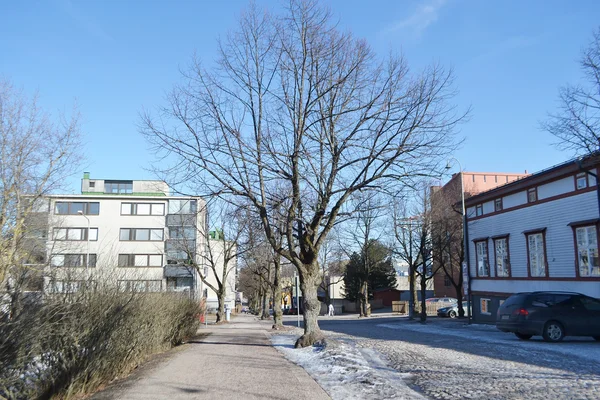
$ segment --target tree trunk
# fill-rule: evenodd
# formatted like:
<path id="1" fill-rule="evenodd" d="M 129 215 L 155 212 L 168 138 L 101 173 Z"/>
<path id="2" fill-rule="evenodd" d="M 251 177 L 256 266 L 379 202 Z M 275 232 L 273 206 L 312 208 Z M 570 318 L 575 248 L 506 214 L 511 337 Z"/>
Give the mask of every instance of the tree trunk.
<path id="1" fill-rule="evenodd" d="M 368 283 L 366 280 L 362 285 L 361 296 L 363 300 L 362 299 L 361 306 L 361 316 L 367 317 L 370 316 L 370 310 L 368 296 Z"/>
<path id="2" fill-rule="evenodd" d="M 456 293 L 456 297 L 458 301 L 458 314 L 459 318 L 464 318 L 466 313 L 462 305 L 463 290 L 463 286 L 462 282 L 459 282 L 455 287 Z"/>
<path id="3" fill-rule="evenodd" d="M 260 283 L 260 287 L 258 292 L 257 305 L 257 316 L 262 316 L 263 312 L 263 307 L 264 291 L 263 280 L 261 276 Z"/>
<path id="4" fill-rule="evenodd" d="M 417 299 L 417 297 L 415 297 L 416 293 L 415 288 L 415 279 L 414 266 L 410 265 L 409 266 L 409 291 L 410 295 L 408 308 L 409 320 L 410 320 L 414 319 L 415 303 Z"/>
<path id="5" fill-rule="evenodd" d="M 304 324 L 304 334 L 295 342 L 295 347 L 305 347 L 313 345 L 322 341 L 324 337 L 319 327 L 317 319 L 320 311 L 320 303 L 317 297 L 317 289 L 320 283 L 319 269 L 311 265 L 308 265 L 304 268 L 309 271 L 317 271 L 312 275 L 304 274 L 300 271 L 302 278 L 300 284 L 302 292 L 302 297 Z"/>
<path id="6" fill-rule="evenodd" d="M 262 310 L 261 319 L 269 319 L 270 315 L 269 314 L 269 305 L 268 301 L 269 297 L 269 290 L 264 290 L 263 294 L 262 295 Z"/>
<path id="7" fill-rule="evenodd" d="M 421 291 L 421 305 L 420 322 L 425 322 L 427 317 L 426 300 L 427 281 L 422 275 L 421 277 L 420 283 Z"/>
<path id="8" fill-rule="evenodd" d="M 218 298 L 218 306 L 217 317 L 216 322 L 218 323 L 224 321 L 225 321 L 225 291 L 222 289 L 220 289 L 217 294 Z"/>
<path id="9" fill-rule="evenodd" d="M 282 320 L 281 300 L 282 296 L 282 290 L 280 281 L 281 277 L 281 265 L 279 261 L 279 255 L 275 255 L 274 266 L 273 294 L 273 313 L 274 323 L 271 329 L 279 329 L 283 327 Z"/>

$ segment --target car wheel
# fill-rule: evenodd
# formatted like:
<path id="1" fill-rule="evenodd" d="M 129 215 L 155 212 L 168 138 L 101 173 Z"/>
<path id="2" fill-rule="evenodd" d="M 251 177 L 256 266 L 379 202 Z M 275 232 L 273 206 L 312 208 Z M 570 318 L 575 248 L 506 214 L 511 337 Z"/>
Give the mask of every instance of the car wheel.
<path id="1" fill-rule="evenodd" d="M 515 336 L 522 340 L 528 340 L 534 335 L 526 334 L 522 334 L 517 332 L 516 331 Z"/>
<path id="2" fill-rule="evenodd" d="M 565 336 L 565 332 L 563 326 L 559 322 L 555 321 L 550 321 L 545 324 L 543 331 L 543 337 L 545 341 L 552 342 L 558 342 L 562 340 Z"/>
<path id="3" fill-rule="evenodd" d="M 454 312 L 453 310 L 449 312 L 448 315 L 451 318 L 456 318 L 457 315 L 455 311 Z"/>

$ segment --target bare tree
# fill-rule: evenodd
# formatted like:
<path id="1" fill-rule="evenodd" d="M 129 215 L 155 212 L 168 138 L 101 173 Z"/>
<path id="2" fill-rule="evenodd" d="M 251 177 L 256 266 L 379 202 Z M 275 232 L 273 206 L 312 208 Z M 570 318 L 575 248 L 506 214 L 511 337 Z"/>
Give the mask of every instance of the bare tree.
<path id="1" fill-rule="evenodd" d="M 338 239 L 340 235 L 334 230 L 327 238 L 321 247 L 319 255 L 319 263 L 321 270 L 322 279 L 320 289 L 325 292 L 325 304 L 333 304 L 335 296 L 334 287 L 338 284 L 343 281 L 344 272 L 348 260 L 342 247 L 342 245 Z"/>
<path id="2" fill-rule="evenodd" d="M 464 317 L 465 313 L 461 300 L 463 296 L 463 275 L 462 266 L 465 256 L 463 236 L 462 212 L 460 204 L 456 199 L 460 199 L 460 188 L 457 184 L 452 186 L 441 188 L 433 193 L 431 197 L 432 202 L 431 233 L 432 256 L 435 269 L 439 269 L 454 288 L 456 293 L 456 297 L 459 301 L 458 306 L 459 317 Z"/>
<path id="3" fill-rule="evenodd" d="M 404 204 L 397 204 L 394 211 L 394 230 L 396 242 L 395 254 L 408 264 L 410 288 L 414 302 L 416 302 L 415 285 L 418 281 L 421 296 L 420 313 L 420 319 L 423 323 L 427 318 L 425 298 L 428 284 L 440 270 L 440 265 L 433 265 L 432 232 L 432 212 L 427 189 L 416 190 L 414 198 L 408 198 Z M 410 315 L 414 314 L 415 304 L 409 304 Z"/>
<path id="4" fill-rule="evenodd" d="M 141 130 L 166 160 L 175 160 L 175 164 L 162 172 L 168 181 L 183 182 L 204 192 L 241 199 L 251 205 L 259 216 L 267 239 L 274 249 L 298 269 L 304 304 L 304 333 L 295 346 L 308 346 L 324 338 L 317 323 L 320 306 L 316 291 L 321 281 L 318 253 L 349 196 L 358 191 L 375 187 L 392 190 L 414 174 L 430 174 L 438 158 L 454 146 L 454 128 L 463 117 L 448 103 L 454 96 L 452 73 L 435 64 L 419 73 L 410 74 L 405 59 L 394 54 L 380 61 L 365 41 L 337 29 L 329 12 L 312 0 L 290 0 L 289 5 L 280 17 L 252 8 L 242 15 L 238 30 L 219 43 L 220 55 L 214 68 L 207 69 L 196 59 L 185 73 L 186 83 L 175 88 L 168 97 L 169 106 L 161 109 L 157 115 L 143 114 Z M 289 202 L 284 214 L 285 246 L 280 248 L 275 238 L 275 214 L 272 204 L 280 201 L 276 187 L 289 188 Z"/>
<path id="5" fill-rule="evenodd" d="M 593 33 L 593 38 L 588 47 L 584 49 L 580 61 L 580 65 L 583 71 L 586 82 L 580 84 L 568 85 L 559 90 L 560 107 L 558 112 L 549 115 L 549 120 L 542 123 L 542 127 L 558 139 L 558 147 L 571 150 L 580 153 L 590 152 L 598 150 L 600 143 L 600 28 Z"/>
<path id="6" fill-rule="evenodd" d="M 358 192 L 353 195 L 351 201 L 353 211 L 351 220 L 346 231 L 346 238 L 347 246 L 345 246 L 347 258 L 351 258 L 352 250 L 358 248 L 361 255 L 362 267 L 362 272 L 353 275 L 360 280 L 360 293 L 359 297 L 360 305 L 360 316 L 365 317 L 370 316 L 369 291 L 369 284 L 370 268 L 375 264 L 370 260 L 371 250 L 371 246 L 377 245 L 382 233 L 380 221 L 386 211 L 376 191 L 366 191 L 364 192 Z"/>
<path id="7" fill-rule="evenodd" d="M 73 174 L 81 160 L 79 114 L 75 108 L 70 117 L 62 116 L 55 118 L 38 107 L 36 96 L 30 99 L 21 91 L 15 89 L 9 81 L 0 79 L 0 285 L 10 293 L 19 293 L 19 286 L 26 282 L 28 277 L 41 275 L 46 254 L 45 243 L 47 232 L 47 201 L 43 201 L 43 197 L 62 187 L 67 177 Z"/>

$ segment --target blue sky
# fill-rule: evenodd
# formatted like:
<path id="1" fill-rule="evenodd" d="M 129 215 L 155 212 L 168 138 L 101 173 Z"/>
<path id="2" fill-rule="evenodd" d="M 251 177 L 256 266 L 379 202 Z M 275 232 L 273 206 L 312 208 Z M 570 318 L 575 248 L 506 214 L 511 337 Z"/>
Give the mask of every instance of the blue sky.
<path id="1" fill-rule="evenodd" d="M 39 91 L 42 105 L 49 111 L 69 110 L 74 102 L 78 103 L 82 115 L 87 162 L 72 180 L 72 192 L 79 192 L 79 180 L 84 169 L 96 178 L 153 179 L 147 169 L 154 158 L 137 129 L 140 110 L 164 104 L 164 94 L 180 79 L 179 68 L 185 67 L 194 52 L 209 63 L 214 57 L 217 38 L 236 26 L 236 18 L 248 1 L 170 1 L 64 0 L 30 1 L 0 2 L 0 74 L 28 93 Z M 465 143 L 455 155 L 468 171 L 534 172 L 570 158 L 572 154 L 556 150 L 552 145 L 554 138 L 539 128 L 539 124 L 557 105 L 558 87 L 580 81 L 579 54 L 599 25 L 600 1 L 483 1 L 451 0 L 401 1 L 324 0 L 339 20 L 339 26 L 363 37 L 382 55 L 390 51 L 402 52 L 414 70 L 436 61 L 454 69 L 459 93 L 455 102 L 464 109 L 472 107 L 471 120 L 460 128 Z M 258 5 L 281 6 L 278 1 L 257 1 Z"/>

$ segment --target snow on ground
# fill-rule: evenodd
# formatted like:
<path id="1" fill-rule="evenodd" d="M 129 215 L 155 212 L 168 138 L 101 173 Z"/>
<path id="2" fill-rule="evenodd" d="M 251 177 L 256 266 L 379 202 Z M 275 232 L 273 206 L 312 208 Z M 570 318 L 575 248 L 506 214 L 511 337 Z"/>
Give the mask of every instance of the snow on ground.
<path id="1" fill-rule="evenodd" d="M 358 348 L 348 343 L 330 340 L 325 348 L 311 347 L 295 350 L 294 345 L 297 335 L 281 335 L 272 335 L 271 339 L 274 347 L 284 354 L 286 358 L 304 368 L 334 400 L 391 399 L 423 399 L 425 398 L 410 388 L 405 381 L 410 374 L 400 374 L 395 370 L 386 366 L 386 364 L 375 350 L 363 348 Z"/>
<path id="2" fill-rule="evenodd" d="M 542 341 L 541 337 L 536 337 L 526 341 L 516 338 L 513 334 L 500 332 L 494 326 L 488 325 L 475 325 L 452 328 L 446 328 L 434 325 L 401 323 L 392 324 L 378 324 L 377 327 L 399 330 L 407 330 L 424 333 L 439 335 L 460 337 L 464 339 L 472 339 L 480 342 L 509 344 L 512 346 L 519 346 L 528 352 L 532 350 L 542 350 L 546 349 L 556 353 L 561 353 L 568 356 L 578 355 L 578 357 L 590 359 L 596 362 L 600 359 L 600 344 L 588 337 L 566 337 L 564 341 L 560 343 L 547 343 Z"/>

